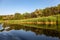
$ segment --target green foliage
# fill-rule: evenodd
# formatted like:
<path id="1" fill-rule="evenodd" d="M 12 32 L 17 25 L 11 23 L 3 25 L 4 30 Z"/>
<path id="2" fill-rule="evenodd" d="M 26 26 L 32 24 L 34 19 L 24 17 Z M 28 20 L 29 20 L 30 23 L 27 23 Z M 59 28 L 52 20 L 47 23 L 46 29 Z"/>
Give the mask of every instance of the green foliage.
<path id="1" fill-rule="evenodd" d="M 16 20 L 24 19 L 23 18 L 23 16 L 19 13 L 15 13 L 14 18 Z"/>
<path id="2" fill-rule="evenodd" d="M 2 20 L 2 16 L 0 16 L 0 20 Z"/>
<path id="3" fill-rule="evenodd" d="M 24 19 L 31 18 L 31 14 L 27 12 L 23 14 Z"/>

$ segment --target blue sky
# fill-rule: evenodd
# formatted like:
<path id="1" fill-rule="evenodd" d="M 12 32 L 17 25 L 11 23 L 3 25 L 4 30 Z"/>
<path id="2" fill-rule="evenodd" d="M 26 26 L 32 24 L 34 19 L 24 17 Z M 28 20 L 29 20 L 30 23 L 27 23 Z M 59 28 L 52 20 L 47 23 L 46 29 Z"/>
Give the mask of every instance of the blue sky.
<path id="1" fill-rule="evenodd" d="M 36 9 L 40 9 L 52 6 L 56 6 L 56 5 L 60 4 L 60 0 L 0 0 L 0 15 L 4 15 L 13 14 L 17 12 L 22 13 L 28 12 L 32 12 Z"/>

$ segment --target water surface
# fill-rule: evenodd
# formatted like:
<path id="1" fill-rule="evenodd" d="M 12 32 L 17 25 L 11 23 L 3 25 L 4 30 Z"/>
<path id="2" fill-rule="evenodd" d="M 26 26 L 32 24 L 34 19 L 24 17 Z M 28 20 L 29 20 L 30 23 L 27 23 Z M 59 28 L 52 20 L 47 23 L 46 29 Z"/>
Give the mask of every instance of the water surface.
<path id="1" fill-rule="evenodd" d="M 1 25 L 0 23 L 0 40 L 60 40 L 60 32 L 55 30 L 50 30 L 42 29 L 34 28 L 32 27 L 33 28 L 29 27 L 24 26 L 24 27 L 21 25 L 15 25 L 17 24 L 13 25 Z"/>

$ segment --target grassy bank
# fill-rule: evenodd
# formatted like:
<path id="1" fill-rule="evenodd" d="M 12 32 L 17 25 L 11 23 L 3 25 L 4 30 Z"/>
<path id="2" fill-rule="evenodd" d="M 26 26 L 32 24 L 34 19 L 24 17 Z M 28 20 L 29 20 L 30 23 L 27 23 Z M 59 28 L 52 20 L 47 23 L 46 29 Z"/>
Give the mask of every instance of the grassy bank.
<path id="1" fill-rule="evenodd" d="M 5 21 L 1 20 L 0 19 L 0 23 L 4 23 L 11 24 L 17 24 L 26 26 L 31 27 L 42 28 L 47 29 L 51 29 L 56 30 L 57 28 L 57 22 L 58 20 L 58 27 L 59 25 L 60 23 L 60 15 L 56 15 L 52 16 L 44 17 L 33 18 L 29 19 L 17 20 L 3 20 Z M 60 29 L 60 27 L 59 27 L 58 28 Z M 58 17 L 58 18 L 57 19 L 57 17 Z"/>
<path id="2" fill-rule="evenodd" d="M 15 23 L 15 24 L 24 23 L 29 23 L 27 24 L 31 23 L 33 24 L 34 23 L 45 23 L 43 24 L 48 23 L 46 24 L 56 22 L 58 21 L 58 24 L 60 24 L 60 15 L 56 15 L 54 16 L 43 17 L 33 18 L 29 19 L 17 20 L 7 20 L 4 22 L 8 23 L 12 23 L 10 24 Z M 58 18 L 57 19 L 57 17 L 58 17 Z"/>

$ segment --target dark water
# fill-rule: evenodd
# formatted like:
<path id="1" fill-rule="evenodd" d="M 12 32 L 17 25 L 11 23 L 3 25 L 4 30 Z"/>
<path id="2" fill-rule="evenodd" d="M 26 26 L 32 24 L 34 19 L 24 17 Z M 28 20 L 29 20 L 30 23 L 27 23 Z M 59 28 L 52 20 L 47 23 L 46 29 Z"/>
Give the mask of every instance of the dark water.
<path id="1" fill-rule="evenodd" d="M 20 25 L 15 25 L 17 24 L 13 25 L 0 25 L 0 40 L 60 40 L 60 32 L 55 30 L 51 30 L 41 29 L 35 28 L 31 27 L 33 28 Z"/>

